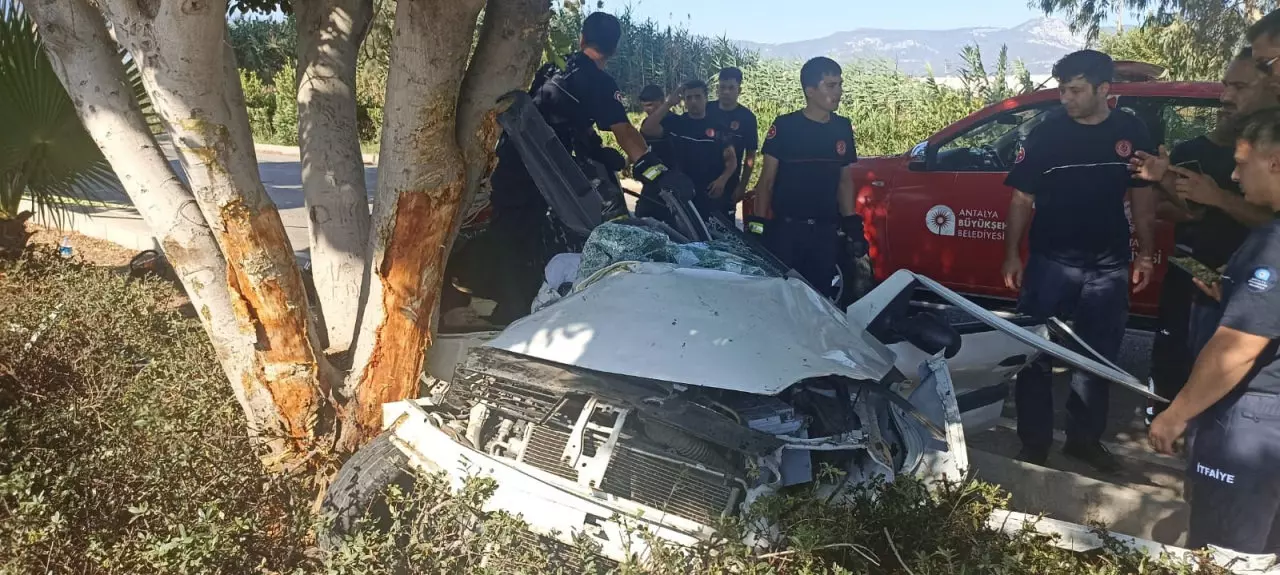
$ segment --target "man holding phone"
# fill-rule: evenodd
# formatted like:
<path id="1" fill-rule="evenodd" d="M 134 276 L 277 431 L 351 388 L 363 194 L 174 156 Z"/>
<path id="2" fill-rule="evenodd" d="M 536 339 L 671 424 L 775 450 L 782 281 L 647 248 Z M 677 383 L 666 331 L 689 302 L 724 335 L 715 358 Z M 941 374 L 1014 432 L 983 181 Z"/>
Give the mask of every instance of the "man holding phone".
<path id="1" fill-rule="evenodd" d="M 1238 119 L 1259 109 L 1274 105 L 1276 99 L 1254 59 L 1253 51 L 1246 47 L 1230 64 L 1222 81 L 1223 89 L 1217 127 L 1213 132 L 1178 144 L 1171 154 L 1154 155 L 1139 151 L 1133 165 L 1139 177 L 1154 182 L 1161 193 L 1159 212 L 1162 219 L 1175 222 L 1175 238 L 1180 256 L 1190 257 L 1211 270 L 1219 270 L 1246 238 L 1251 227 L 1271 221 L 1271 215 L 1266 209 L 1247 203 L 1232 176 L 1235 166 L 1232 127 Z M 1219 313 L 1219 305 L 1194 287 L 1190 273 L 1172 261 L 1163 283 L 1159 307 L 1159 327 L 1152 346 L 1150 387 L 1154 393 L 1167 398 L 1173 398 L 1186 382 L 1196 355 L 1216 326 Z M 1147 411 L 1148 423 L 1166 407 L 1164 403 L 1150 402 Z"/>
<path id="2" fill-rule="evenodd" d="M 1222 316 L 1195 363 L 1188 384 L 1149 428 L 1149 441 L 1159 453 L 1173 454 L 1175 441 L 1189 433 L 1186 488 L 1190 510 L 1187 548 L 1215 545 L 1242 554 L 1275 553 L 1280 539 L 1280 426 L 1280 221 L 1273 220 L 1252 230 L 1228 262 L 1220 283 L 1199 286 L 1222 304 Z M 1273 211 L 1280 211 L 1280 109 L 1271 107 L 1249 116 L 1234 149 L 1235 175 L 1249 201 Z"/>

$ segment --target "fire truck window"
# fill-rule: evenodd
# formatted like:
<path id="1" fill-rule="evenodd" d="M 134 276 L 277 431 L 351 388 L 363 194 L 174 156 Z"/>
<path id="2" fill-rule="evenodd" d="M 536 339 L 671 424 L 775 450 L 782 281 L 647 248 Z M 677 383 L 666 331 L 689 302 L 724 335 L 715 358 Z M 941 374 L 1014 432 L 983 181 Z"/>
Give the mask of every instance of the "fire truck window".
<path id="1" fill-rule="evenodd" d="M 1216 129 L 1217 125 L 1220 106 L 1217 101 L 1171 101 L 1167 103 L 1163 115 L 1165 138 L 1165 144 L 1171 148 L 1185 141 L 1210 133 Z"/>
<path id="2" fill-rule="evenodd" d="M 996 115 L 989 118 L 941 146 L 938 150 L 932 170 L 939 171 L 1001 172 L 1010 170 L 1016 155 L 1018 144 L 1053 110 L 1061 108 L 1056 106 L 1031 108 Z"/>

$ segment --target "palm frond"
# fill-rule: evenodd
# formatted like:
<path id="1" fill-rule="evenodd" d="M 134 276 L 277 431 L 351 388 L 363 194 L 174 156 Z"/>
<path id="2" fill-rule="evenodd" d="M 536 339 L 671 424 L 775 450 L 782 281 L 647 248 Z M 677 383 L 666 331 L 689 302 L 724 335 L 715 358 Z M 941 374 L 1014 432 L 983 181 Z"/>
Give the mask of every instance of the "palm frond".
<path id="1" fill-rule="evenodd" d="M 0 172 L 0 219 L 10 219 L 18 215 L 23 197 L 29 199 L 43 219 L 62 226 L 61 208 L 95 202 L 120 193 L 120 185 L 104 156 L 77 116 L 74 104 L 55 72 L 45 52 L 36 27 L 16 0 L 0 0 L 0 103 Z M 136 73 L 129 81 L 138 80 Z"/>

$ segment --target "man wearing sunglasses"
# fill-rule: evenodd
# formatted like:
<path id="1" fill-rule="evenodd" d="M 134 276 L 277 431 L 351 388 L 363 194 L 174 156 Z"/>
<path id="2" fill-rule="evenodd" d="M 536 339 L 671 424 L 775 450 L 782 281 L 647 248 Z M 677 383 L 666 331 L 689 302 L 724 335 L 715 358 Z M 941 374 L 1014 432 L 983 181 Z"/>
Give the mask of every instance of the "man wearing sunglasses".
<path id="1" fill-rule="evenodd" d="M 1220 269 L 1243 242 L 1251 228 L 1270 221 L 1272 217 L 1268 210 L 1246 202 L 1231 174 L 1235 168 L 1233 125 L 1239 118 L 1275 104 L 1276 99 L 1250 48 L 1245 48 L 1229 65 L 1224 77 L 1217 127 L 1213 132 L 1177 144 L 1171 154 L 1152 155 L 1139 151 L 1132 165 L 1140 178 L 1155 182 L 1162 195 L 1159 212 L 1162 219 L 1175 222 L 1175 238 L 1178 248 L 1212 269 Z M 1163 282 L 1159 308 L 1159 327 L 1152 348 L 1150 386 L 1153 392 L 1167 398 L 1175 397 L 1187 380 L 1197 352 L 1217 325 L 1218 303 L 1195 289 L 1190 274 L 1175 266 L 1170 266 Z M 1147 409 L 1148 424 L 1164 410 L 1166 404 L 1151 402 Z"/>

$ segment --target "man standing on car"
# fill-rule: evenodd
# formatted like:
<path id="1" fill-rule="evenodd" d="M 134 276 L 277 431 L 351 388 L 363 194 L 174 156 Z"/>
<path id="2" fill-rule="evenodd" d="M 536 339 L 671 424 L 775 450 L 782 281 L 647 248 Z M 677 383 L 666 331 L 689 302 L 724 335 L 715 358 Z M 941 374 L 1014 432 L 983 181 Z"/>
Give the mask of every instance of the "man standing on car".
<path id="1" fill-rule="evenodd" d="M 1001 270 L 1008 288 L 1020 291 L 1019 312 L 1038 319 L 1053 317 L 1073 321 L 1073 328 L 1083 341 L 1108 360 L 1116 359 L 1128 318 L 1130 277 L 1138 292 L 1146 287 L 1152 276 L 1155 203 L 1154 190 L 1130 176 L 1129 162 L 1136 150 L 1152 151 L 1151 135 L 1141 121 L 1131 114 L 1111 111 L 1107 100 L 1114 71 L 1114 61 L 1104 53 L 1086 49 L 1065 56 L 1053 67 L 1065 113 L 1048 118 L 1027 137 L 1005 182 L 1014 189 L 1007 220 L 1006 259 Z M 1065 453 L 1107 473 L 1119 469 L 1117 461 L 1101 444 L 1108 411 L 1109 383 L 1079 371 L 1072 374 Z M 1015 397 L 1022 449 L 1017 458 L 1036 465 L 1046 462 L 1053 436 L 1052 370 L 1046 357 L 1023 370 L 1017 378 Z M 1139 256 L 1130 276 L 1130 227 L 1125 208 L 1127 193 L 1139 242 Z M 1030 227 L 1030 257 L 1024 269 L 1019 246 Z"/>
<path id="2" fill-rule="evenodd" d="M 691 80 L 670 95 L 659 108 L 645 118 L 640 130 L 648 138 L 667 138 L 680 161 L 680 169 L 693 181 L 696 191 L 694 205 L 704 219 L 716 211 L 725 212 L 733 197 L 728 185 L 738 165 L 729 130 L 707 115 L 707 84 L 700 80 Z M 669 114 L 670 108 L 683 102 L 685 114 Z"/>
<path id="3" fill-rule="evenodd" d="M 1224 78 L 1217 126 L 1213 132 L 1178 144 L 1168 156 L 1138 152 L 1134 165 L 1138 176 L 1153 183 L 1162 192 L 1158 210 L 1163 220 L 1175 222 L 1175 240 L 1179 248 L 1212 269 L 1220 269 L 1243 242 L 1252 228 L 1272 221 L 1270 210 L 1246 202 L 1232 175 L 1235 169 L 1234 121 L 1259 109 L 1275 105 L 1276 99 L 1253 59 L 1253 51 L 1246 47 L 1229 65 Z M 1199 349 L 1218 326 L 1219 304 L 1195 288 L 1190 274 L 1170 264 L 1162 284 L 1159 308 L 1159 327 L 1152 347 L 1151 364 L 1151 391 L 1165 398 L 1174 398 L 1187 380 Z M 1148 421 L 1163 411 L 1167 404 L 1152 401 L 1148 408 Z M 1197 318 L 1197 331 L 1207 332 L 1205 336 L 1191 337 L 1192 318 Z M 1198 324 L 1213 324 L 1202 329 Z"/>
<path id="4" fill-rule="evenodd" d="M 1149 440 L 1156 451 L 1172 455 L 1176 439 L 1191 430 L 1186 489 L 1190 506 L 1188 548 L 1213 545 L 1246 554 L 1271 554 L 1280 546 L 1280 425 L 1280 262 L 1280 221 L 1273 220 L 1253 230 L 1228 263 L 1220 284 L 1206 285 L 1196 279 L 1197 285 L 1222 303 L 1224 311 L 1219 325 L 1197 359 L 1189 381 L 1167 409 L 1152 423 Z M 1235 149 L 1235 175 L 1249 201 L 1280 212 L 1280 109 L 1272 107 L 1256 113 L 1247 119 Z"/>
<path id="5" fill-rule="evenodd" d="M 621 26 L 617 18 L 604 12 L 593 12 L 584 21 L 579 42 L 580 50 L 567 57 L 564 70 L 541 70 L 530 91 L 533 102 L 567 150 L 578 155 L 595 153 L 594 126 L 613 132 L 620 146 L 635 164 L 633 171 L 641 181 L 651 180 L 666 171 L 654 154 L 648 153 L 644 139 L 629 121 L 623 106 L 623 97 L 614 80 L 603 68 L 615 52 L 621 36 Z M 494 215 L 489 231 L 497 245 L 491 265 L 497 266 L 506 279 L 494 287 L 497 305 L 489 321 L 503 325 L 528 314 L 543 276 L 543 268 L 548 258 L 543 246 L 547 241 L 547 204 L 514 145 L 504 133 L 497 147 L 498 162 L 492 176 L 491 202 Z"/>
<path id="6" fill-rule="evenodd" d="M 800 78 L 806 101 L 805 108 L 778 117 L 768 130 L 763 147 L 764 167 L 755 191 L 754 215 L 746 220 L 747 232 L 763 236 L 765 244 L 782 262 L 794 269 L 821 293 L 829 296 L 837 268 L 840 230 L 857 246 L 853 252 L 867 253 L 862 219 L 856 214 L 851 169 L 857 158 L 854 130 L 849 119 L 836 114 L 842 95 L 842 68 L 834 61 L 824 56 L 807 61 L 801 69 Z"/>
<path id="7" fill-rule="evenodd" d="M 731 135 L 738 160 L 738 165 L 727 186 L 733 195 L 728 214 L 730 221 L 736 220 L 736 205 L 743 200 L 755 166 L 756 154 L 759 147 L 757 119 L 753 112 L 739 103 L 743 78 L 742 71 L 735 67 L 721 69 L 718 75 L 717 100 L 708 105 L 708 116 L 726 127 Z"/>

